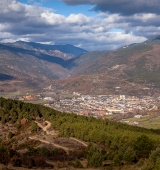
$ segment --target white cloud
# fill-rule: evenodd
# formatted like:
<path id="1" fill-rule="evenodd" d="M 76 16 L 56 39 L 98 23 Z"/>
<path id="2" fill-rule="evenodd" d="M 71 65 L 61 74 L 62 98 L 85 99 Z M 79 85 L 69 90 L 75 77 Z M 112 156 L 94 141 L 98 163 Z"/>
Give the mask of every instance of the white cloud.
<path id="1" fill-rule="evenodd" d="M 158 16 L 156 14 L 148 13 L 143 13 L 141 14 L 136 14 L 134 15 L 134 19 L 135 19 L 145 22 L 149 21 L 156 18 Z"/>
<path id="2" fill-rule="evenodd" d="M 65 21 L 65 17 L 61 15 L 53 13 L 47 11 L 46 13 L 46 11 L 40 14 L 40 15 L 44 22 L 49 23 L 51 25 L 56 25 L 63 24 Z"/>
<path id="3" fill-rule="evenodd" d="M 56 42 L 56 44 L 71 44 L 80 46 L 88 50 L 101 50 L 114 49 L 124 45 L 141 42 L 147 39 L 145 38 L 159 33 L 160 29 L 160 23 L 157 22 L 160 16 L 155 14 L 149 13 L 135 14 L 131 16 L 123 16 L 119 14 L 114 14 L 102 13 L 94 17 L 89 17 L 82 14 L 72 14 L 67 17 L 60 14 L 55 13 L 53 9 L 45 8 L 41 6 L 33 5 L 26 5 L 21 3 L 17 1 L 9 0 L 0 0 L 0 40 L 4 42 L 21 40 L 30 41 L 41 42 L 45 43 Z M 116 29 L 120 31 L 112 31 Z"/>
<path id="4" fill-rule="evenodd" d="M 70 14 L 66 19 L 67 23 L 71 24 L 82 25 L 90 23 L 92 20 L 91 18 L 84 15 L 80 13 L 81 14 Z"/>

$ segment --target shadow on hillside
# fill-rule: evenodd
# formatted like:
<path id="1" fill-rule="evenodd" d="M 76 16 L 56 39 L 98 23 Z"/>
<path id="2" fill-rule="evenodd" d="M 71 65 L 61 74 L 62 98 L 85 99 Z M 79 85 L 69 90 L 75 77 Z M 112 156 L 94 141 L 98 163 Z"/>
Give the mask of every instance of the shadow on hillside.
<path id="1" fill-rule="evenodd" d="M 0 81 L 11 80 L 12 80 L 15 78 L 12 76 L 4 74 L 0 74 Z"/>

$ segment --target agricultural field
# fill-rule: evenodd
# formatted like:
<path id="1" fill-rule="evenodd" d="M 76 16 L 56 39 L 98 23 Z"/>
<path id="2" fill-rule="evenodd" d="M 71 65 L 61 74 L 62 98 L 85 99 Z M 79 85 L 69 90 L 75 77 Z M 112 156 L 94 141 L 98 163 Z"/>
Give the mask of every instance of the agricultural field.
<path id="1" fill-rule="evenodd" d="M 154 115 L 147 115 L 140 117 L 142 118 L 137 118 L 133 117 L 135 118 L 130 118 L 126 119 L 126 122 L 129 124 L 137 126 L 144 127 L 150 129 L 160 129 L 160 115 L 156 114 L 152 114 Z"/>

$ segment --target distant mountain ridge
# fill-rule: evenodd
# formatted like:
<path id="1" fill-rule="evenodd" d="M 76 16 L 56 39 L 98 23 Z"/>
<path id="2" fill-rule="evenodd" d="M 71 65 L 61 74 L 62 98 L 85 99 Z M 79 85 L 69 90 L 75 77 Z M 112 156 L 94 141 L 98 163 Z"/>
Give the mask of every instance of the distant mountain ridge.
<path id="1" fill-rule="evenodd" d="M 154 37 L 149 39 L 142 43 L 146 44 L 150 44 L 152 45 L 155 44 L 160 44 L 160 35 L 158 35 L 154 36 Z"/>
<path id="2" fill-rule="evenodd" d="M 68 54 L 74 57 L 81 54 L 86 53 L 87 51 L 81 48 L 77 47 L 74 46 L 70 44 L 62 45 L 53 45 L 43 44 L 32 42 L 18 41 L 14 43 L 6 43 L 5 45 L 9 46 L 14 47 L 25 49 L 34 50 L 45 50 L 47 51 L 54 50 L 52 51 L 56 50 L 66 54 Z"/>
<path id="3" fill-rule="evenodd" d="M 4 82 L 5 80 L 9 81 L 10 80 L 21 80 L 27 83 L 27 87 L 29 82 L 32 85 L 38 86 L 54 79 L 63 78 L 67 76 L 68 72 L 67 68 L 66 67 L 66 62 L 67 60 L 75 57 L 86 52 L 86 50 L 76 47 L 72 45 L 47 45 L 36 43 L 30 42 L 26 42 L 18 41 L 20 42 L 10 43 L 1 43 L 0 46 L 0 80 Z M 22 85 L 24 84 L 23 82 Z"/>
<path id="4" fill-rule="evenodd" d="M 157 36 L 142 43 L 137 44 L 137 43 L 125 46 L 116 50 L 110 51 L 99 51 L 87 52 L 86 50 L 70 45 L 48 45 L 31 42 L 20 42 L 0 44 L 0 73 L 4 83 L 5 77 L 7 81 L 14 79 L 22 80 L 26 82 L 26 80 L 37 86 L 41 84 L 42 85 L 47 82 L 51 84 L 52 82 L 57 84 L 56 86 L 63 90 L 64 89 L 72 92 L 77 91 L 93 94 L 115 92 L 117 87 L 122 90 L 117 93 L 135 94 L 137 89 L 138 94 L 143 93 L 141 89 L 154 89 L 151 91 L 145 92 L 145 94 L 154 94 L 159 92 L 160 82 L 159 74 L 160 76 L 160 36 Z M 61 80 L 54 81 L 56 79 L 65 79 Z M 84 84 L 83 88 L 80 87 Z M 134 86 L 130 88 L 132 84 Z"/>

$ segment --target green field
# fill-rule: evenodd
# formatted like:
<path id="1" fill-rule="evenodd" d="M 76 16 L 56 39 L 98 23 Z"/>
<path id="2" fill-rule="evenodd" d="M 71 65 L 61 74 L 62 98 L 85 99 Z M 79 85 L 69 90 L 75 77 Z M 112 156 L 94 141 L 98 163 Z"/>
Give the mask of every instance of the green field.
<path id="1" fill-rule="evenodd" d="M 41 100 L 31 100 L 27 101 L 23 101 L 27 103 L 38 104 L 42 105 L 43 104 L 47 104 L 48 102 L 49 101 Z"/>
<path id="2" fill-rule="evenodd" d="M 17 92 L 6 92 L 0 93 L 0 97 L 9 98 L 13 99 L 14 98 L 19 97 L 26 94 L 25 92 L 15 91 Z"/>
<path id="3" fill-rule="evenodd" d="M 134 124 L 134 122 L 138 122 L 138 125 L 136 126 L 139 126 L 151 129 L 160 129 L 160 116 L 158 115 L 147 115 L 149 116 L 145 116 L 141 118 L 131 118 L 127 119 L 129 122 L 129 124 Z"/>

